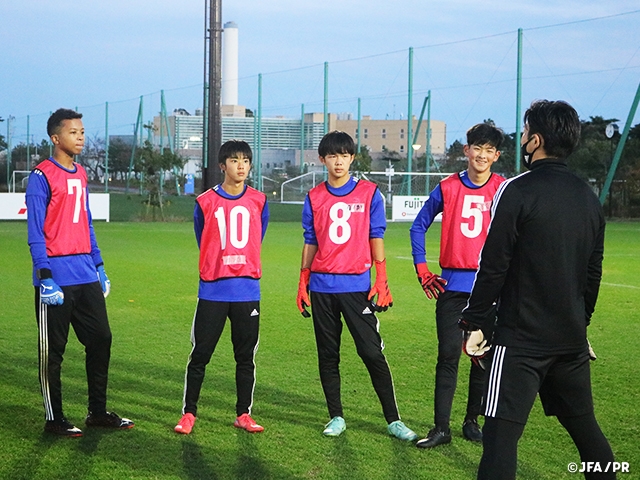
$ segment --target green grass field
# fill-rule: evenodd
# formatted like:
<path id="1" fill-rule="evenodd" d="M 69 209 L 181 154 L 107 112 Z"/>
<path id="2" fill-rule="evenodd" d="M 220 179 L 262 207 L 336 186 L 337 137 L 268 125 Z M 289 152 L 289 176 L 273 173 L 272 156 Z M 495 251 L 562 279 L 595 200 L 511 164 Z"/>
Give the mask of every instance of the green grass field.
<path id="1" fill-rule="evenodd" d="M 301 318 L 295 305 L 302 237 L 299 223 L 271 223 L 264 243 L 260 348 L 257 357 L 257 382 L 253 417 L 266 428 L 265 433 L 252 435 L 232 428 L 235 401 L 234 364 L 227 328 L 208 368 L 194 433 L 181 437 L 172 431 L 180 415 L 185 365 L 190 348 L 189 336 L 197 294 L 197 250 L 190 222 L 154 223 L 96 223 L 95 228 L 113 288 L 107 302 L 114 339 L 110 375 L 109 408 L 136 421 L 134 430 L 119 432 L 89 430 L 79 439 L 53 438 L 43 434 L 43 412 L 37 373 L 37 336 L 25 222 L 3 222 L 0 231 L 0 479 L 400 479 L 474 479 L 482 448 L 463 439 L 459 428 L 464 414 L 467 366 L 463 367 L 453 411 L 453 443 L 425 452 L 388 436 L 381 409 L 364 368 L 346 331 L 343 338 L 342 379 L 347 432 L 337 439 L 324 438 L 320 433 L 328 419 L 318 376 L 311 321 Z M 599 358 L 591 367 L 597 416 L 618 460 L 629 463 L 631 472 L 618 478 L 640 478 L 640 392 L 637 326 L 640 322 L 640 223 L 611 223 L 607 230 L 603 286 L 589 336 Z M 432 425 L 434 368 L 436 359 L 434 304 L 424 297 L 413 270 L 407 224 L 389 224 L 386 244 L 390 282 L 395 307 L 379 316 L 403 421 L 423 436 Z M 518 478 L 531 480 L 583 478 L 567 472 L 567 463 L 580 461 L 572 442 L 554 418 L 546 418 L 537 401 L 520 444 Z M 86 413 L 86 385 L 82 348 L 72 332 L 63 366 L 63 390 L 66 416 L 80 426 Z M 428 233 L 429 261 L 436 263 L 439 231 Z"/>

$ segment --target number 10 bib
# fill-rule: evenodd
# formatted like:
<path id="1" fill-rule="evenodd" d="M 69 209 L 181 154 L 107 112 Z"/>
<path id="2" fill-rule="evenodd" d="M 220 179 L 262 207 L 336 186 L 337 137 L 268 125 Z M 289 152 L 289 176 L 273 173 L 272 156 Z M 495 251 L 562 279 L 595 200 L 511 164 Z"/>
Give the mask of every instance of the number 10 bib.
<path id="1" fill-rule="evenodd" d="M 213 281 L 221 278 L 240 277 L 248 277 L 257 279 L 261 278 L 261 263 L 260 259 L 262 228 L 262 213 L 266 200 L 266 195 L 248 186 L 241 198 L 229 199 L 222 196 L 213 190 L 209 190 L 197 197 L 197 201 L 203 212 L 205 221 L 200 244 L 200 257 L 199 266 L 201 279 L 205 281 Z"/>

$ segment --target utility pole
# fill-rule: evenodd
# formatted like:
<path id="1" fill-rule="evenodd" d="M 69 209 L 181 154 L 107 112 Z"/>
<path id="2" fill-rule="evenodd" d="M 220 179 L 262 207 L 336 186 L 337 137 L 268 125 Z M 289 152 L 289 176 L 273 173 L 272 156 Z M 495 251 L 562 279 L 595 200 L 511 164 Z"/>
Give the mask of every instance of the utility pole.
<path id="1" fill-rule="evenodd" d="M 222 32 L 221 21 L 221 0 L 205 0 L 205 31 L 204 90 L 203 173 L 203 191 L 209 189 L 222 181 L 222 173 L 218 166 L 218 154 L 221 143 L 222 132 L 221 121 L 221 36 Z"/>

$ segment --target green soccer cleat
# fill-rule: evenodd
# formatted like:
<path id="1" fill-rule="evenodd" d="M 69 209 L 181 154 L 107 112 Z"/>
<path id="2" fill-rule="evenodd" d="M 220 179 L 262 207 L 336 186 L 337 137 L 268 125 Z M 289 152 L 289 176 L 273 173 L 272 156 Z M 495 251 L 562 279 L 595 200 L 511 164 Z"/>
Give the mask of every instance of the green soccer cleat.
<path id="1" fill-rule="evenodd" d="M 341 435 L 346 429 L 346 424 L 344 418 L 337 416 L 332 418 L 330 422 L 326 424 L 325 428 L 322 433 L 323 435 L 332 437 L 336 437 Z"/>
<path id="2" fill-rule="evenodd" d="M 393 422 L 388 425 L 388 433 L 393 436 L 401 440 L 406 441 L 413 441 L 417 439 L 417 434 L 410 429 L 402 422 L 402 421 L 398 420 Z"/>

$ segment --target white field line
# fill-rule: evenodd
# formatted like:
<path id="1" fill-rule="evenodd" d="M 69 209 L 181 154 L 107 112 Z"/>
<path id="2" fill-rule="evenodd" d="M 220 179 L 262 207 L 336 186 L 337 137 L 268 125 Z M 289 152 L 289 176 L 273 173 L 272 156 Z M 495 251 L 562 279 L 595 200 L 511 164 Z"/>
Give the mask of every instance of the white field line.
<path id="1" fill-rule="evenodd" d="M 601 284 L 603 285 L 615 287 L 629 288 L 634 289 L 639 289 L 640 291 L 640 287 L 631 285 L 620 284 L 616 284 L 612 283 L 602 282 Z"/>

